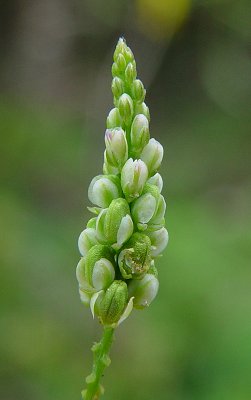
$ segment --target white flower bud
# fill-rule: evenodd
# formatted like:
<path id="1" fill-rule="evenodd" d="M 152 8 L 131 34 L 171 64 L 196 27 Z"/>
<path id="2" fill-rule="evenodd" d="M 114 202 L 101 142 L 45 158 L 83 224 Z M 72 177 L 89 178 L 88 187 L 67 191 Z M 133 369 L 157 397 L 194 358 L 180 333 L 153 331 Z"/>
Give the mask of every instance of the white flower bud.
<path id="1" fill-rule="evenodd" d="M 147 223 L 150 221 L 154 214 L 156 210 L 157 201 L 153 195 L 149 193 L 145 193 L 147 194 L 144 194 L 134 201 L 131 212 L 132 212 L 133 221 L 136 223 L 139 230 L 143 230 L 147 229 Z"/>
<path id="2" fill-rule="evenodd" d="M 112 166 L 121 170 L 121 169 L 125 163 L 128 158 L 128 147 L 125 132 L 120 128 L 116 128 L 114 129 L 107 129 L 105 133 L 106 155 L 106 159 L 108 163 L 112 165 Z"/>
<path id="3" fill-rule="evenodd" d="M 121 192 L 119 178 L 114 175 L 99 175 L 94 178 L 91 182 L 88 191 L 88 198 L 93 204 L 98 206 L 104 208 L 108 207 L 112 200 L 116 198 L 121 197 Z"/>
<path id="4" fill-rule="evenodd" d="M 150 136 L 149 131 L 149 124 L 148 120 L 145 115 L 141 114 L 137 114 L 139 115 L 136 115 L 133 121 L 131 128 L 130 139 L 131 137 L 131 153 L 134 158 L 139 157 L 143 149 L 149 141 Z"/>
<path id="5" fill-rule="evenodd" d="M 153 275 L 148 273 L 140 280 L 133 280 L 129 283 L 128 287 L 128 291 L 129 295 L 134 297 L 133 304 L 135 308 L 141 309 L 146 307 L 149 306 L 156 296 L 158 292 L 159 286 L 159 282 L 157 278 Z"/>
<path id="6" fill-rule="evenodd" d="M 153 175 L 160 166 L 162 161 L 163 155 L 163 148 L 161 144 L 156 140 L 152 138 L 142 151 L 141 158 L 144 161 L 148 168 L 149 176 Z"/>
<path id="7" fill-rule="evenodd" d="M 131 98 L 128 94 L 125 93 L 121 95 L 118 101 L 118 107 L 120 114 L 126 125 L 130 123 L 133 115 L 134 110 L 133 107 L 133 102 Z"/>
<path id="8" fill-rule="evenodd" d="M 140 196 L 141 193 L 148 177 L 148 172 L 146 164 L 141 160 L 133 160 L 131 157 L 125 164 L 121 172 L 121 183 L 122 189 L 126 197 L 129 202 Z"/>
<path id="9" fill-rule="evenodd" d="M 164 227 L 160 229 L 155 231 L 149 232 L 145 232 L 149 237 L 151 241 L 152 246 L 151 247 L 151 253 L 152 257 L 156 257 L 161 254 L 167 245 L 168 243 L 169 238 L 167 230 Z"/>
<path id="10" fill-rule="evenodd" d="M 163 186 L 163 180 L 160 174 L 158 173 L 157 173 L 154 175 L 149 179 L 148 179 L 147 183 L 152 184 L 150 185 L 154 185 L 158 187 L 160 193 L 161 193 Z"/>
<path id="11" fill-rule="evenodd" d="M 109 113 L 107 119 L 107 128 L 109 129 L 121 126 L 121 117 L 118 108 L 113 108 Z"/>
<path id="12" fill-rule="evenodd" d="M 82 256 L 85 256 L 90 249 L 92 247 L 97 244 L 98 244 L 98 242 L 96 238 L 96 230 L 92 228 L 86 228 L 86 229 L 82 231 L 79 237 L 78 242 L 78 247 L 80 252 Z"/>

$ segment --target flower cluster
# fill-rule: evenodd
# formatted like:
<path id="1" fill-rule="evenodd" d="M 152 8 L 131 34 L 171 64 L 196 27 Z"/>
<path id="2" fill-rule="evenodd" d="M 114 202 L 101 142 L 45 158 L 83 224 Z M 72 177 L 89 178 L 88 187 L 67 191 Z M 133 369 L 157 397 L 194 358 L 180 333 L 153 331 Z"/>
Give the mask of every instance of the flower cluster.
<path id="1" fill-rule="evenodd" d="M 105 145 L 103 174 L 97 176 L 91 181 L 88 191 L 88 198 L 94 205 L 88 209 L 96 215 L 88 221 L 86 229 L 80 234 L 78 245 L 82 257 L 77 267 L 77 276 L 81 301 L 85 304 L 90 306 L 93 316 L 96 315 L 104 326 L 116 326 L 128 316 L 133 307 L 141 309 L 149 305 L 157 294 L 159 285 L 155 263 L 155 259 L 159 256 L 166 246 L 168 241 L 168 233 L 164 226 L 166 203 L 161 193 L 163 184 L 161 176 L 158 172 L 163 156 L 163 147 L 156 139 L 150 138 L 149 127 L 149 110 L 144 101 L 145 97 L 145 90 L 141 81 L 137 79 L 136 64 L 133 54 L 123 39 L 120 39 L 114 53 L 114 62 L 112 66 L 112 91 L 114 98 L 114 107 L 110 112 L 107 119 L 107 128 L 105 134 Z"/>

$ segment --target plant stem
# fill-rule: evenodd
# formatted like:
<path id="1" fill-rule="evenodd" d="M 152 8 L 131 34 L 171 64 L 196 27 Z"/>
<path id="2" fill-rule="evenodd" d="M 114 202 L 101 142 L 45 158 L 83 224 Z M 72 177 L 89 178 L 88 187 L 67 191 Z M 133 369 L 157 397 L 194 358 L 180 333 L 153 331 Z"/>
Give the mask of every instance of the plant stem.
<path id="1" fill-rule="evenodd" d="M 93 354 L 93 366 L 91 374 L 86 378 L 87 388 L 82 391 L 82 396 L 83 400 L 98 400 L 103 390 L 102 386 L 100 384 L 100 380 L 103 374 L 104 369 L 109 366 L 111 361 L 109 357 L 109 351 L 113 340 L 114 328 L 108 327 L 104 327 L 103 335 L 100 342 L 94 344 L 92 348 Z"/>

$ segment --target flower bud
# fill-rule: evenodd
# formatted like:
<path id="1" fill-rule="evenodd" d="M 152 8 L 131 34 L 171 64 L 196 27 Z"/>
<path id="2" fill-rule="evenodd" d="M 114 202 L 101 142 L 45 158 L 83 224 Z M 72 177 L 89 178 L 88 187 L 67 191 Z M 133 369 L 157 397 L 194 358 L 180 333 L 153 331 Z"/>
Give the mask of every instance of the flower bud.
<path id="1" fill-rule="evenodd" d="M 160 229 L 164 224 L 165 204 L 163 196 L 159 194 L 159 190 L 156 185 L 151 185 L 147 183 L 144 188 L 142 196 L 134 201 L 131 208 L 132 216 L 134 222 L 139 230 L 144 230 L 149 229 L 153 230 Z"/>
<path id="2" fill-rule="evenodd" d="M 134 61 L 134 57 L 132 52 L 131 50 L 126 44 L 125 40 L 122 38 L 120 38 L 114 52 L 114 61 L 117 61 L 119 54 L 122 54 L 124 57 L 127 63 L 132 62 Z"/>
<path id="3" fill-rule="evenodd" d="M 99 307 L 99 314 L 101 321 L 103 325 L 112 325 L 117 323 L 122 315 L 126 307 L 128 299 L 128 292 L 126 283 L 122 281 L 115 280 L 107 289 Z"/>
<path id="4" fill-rule="evenodd" d="M 131 157 L 125 164 L 122 169 L 121 174 L 121 181 L 122 189 L 126 197 L 129 202 L 140 196 L 141 193 L 148 177 L 148 172 L 146 164 L 141 160 L 133 160 Z"/>
<path id="5" fill-rule="evenodd" d="M 130 136 L 131 140 L 131 153 L 134 158 L 139 157 L 143 149 L 149 141 L 150 136 L 149 131 L 149 123 L 147 118 L 142 114 L 137 114 L 139 115 L 136 115 L 132 123 Z"/>
<path id="6" fill-rule="evenodd" d="M 152 138 L 142 151 L 141 158 L 146 164 L 148 168 L 149 174 L 149 176 L 153 175 L 160 166 L 162 161 L 163 155 L 163 148 L 161 144 L 153 138 Z"/>
<path id="7" fill-rule="evenodd" d="M 122 198 L 119 198 L 112 201 L 106 213 L 103 224 L 104 224 L 103 230 L 105 238 L 106 238 L 108 243 L 113 244 L 116 249 L 120 248 L 131 236 L 133 232 L 133 224 L 132 220 L 130 216 L 130 209 L 128 204 L 126 200 Z"/>
<path id="8" fill-rule="evenodd" d="M 81 302 L 85 304 L 85 305 L 89 305 L 92 296 L 95 291 L 89 284 L 86 279 L 85 270 L 86 265 L 85 260 L 85 258 L 81 258 L 81 259 L 78 264 L 76 270 L 76 275 L 79 285 L 79 291 Z"/>
<path id="9" fill-rule="evenodd" d="M 116 167 L 110 164 L 107 159 L 107 153 L 105 149 L 104 156 L 103 173 L 105 175 L 118 175 L 119 173 L 119 169 Z"/>
<path id="10" fill-rule="evenodd" d="M 123 73 L 125 71 L 126 67 L 127 64 L 124 55 L 120 53 L 117 58 L 116 61 L 117 66 L 120 73 Z"/>
<path id="11" fill-rule="evenodd" d="M 154 185 L 158 187 L 160 193 L 161 193 L 163 186 L 163 180 L 160 174 L 158 173 L 156 173 L 156 174 L 152 176 L 152 177 L 148 179 L 147 183 L 152 184 L 150 185 Z"/>
<path id="12" fill-rule="evenodd" d="M 114 260 L 114 256 L 112 251 L 109 246 L 99 244 L 92 247 L 87 254 L 85 261 L 85 267 L 84 274 L 86 282 L 97 291 L 102 289 L 106 289 L 113 281 L 115 276 Z"/>
<path id="13" fill-rule="evenodd" d="M 124 84 L 122 80 L 118 77 L 117 76 L 113 78 L 111 87 L 112 91 L 113 94 L 115 98 L 119 98 L 124 92 Z"/>
<path id="14" fill-rule="evenodd" d="M 107 128 L 109 129 L 121 126 L 121 117 L 118 108 L 113 108 L 109 113 L 107 119 Z"/>
<path id="15" fill-rule="evenodd" d="M 149 109 L 144 102 L 143 103 L 137 104 L 135 107 L 135 114 L 141 114 L 145 115 L 149 122 L 150 120 L 150 116 Z"/>
<path id="16" fill-rule="evenodd" d="M 144 88 L 143 84 L 139 79 L 135 79 L 132 85 L 132 90 L 133 96 L 136 102 L 140 104 L 143 102 L 144 102 L 146 91 Z"/>
<path id="17" fill-rule="evenodd" d="M 126 68 L 125 71 L 125 79 L 128 84 L 131 84 L 135 79 L 137 75 L 136 66 L 135 66 L 131 63 L 129 63 Z"/>
<path id="18" fill-rule="evenodd" d="M 152 257 L 156 257 L 161 254 L 167 245 L 168 243 L 169 237 L 166 228 L 162 227 L 161 229 L 150 232 L 145 232 L 149 237 L 151 241 L 152 246 L 151 247 L 151 255 Z"/>
<path id="19" fill-rule="evenodd" d="M 128 147 L 125 132 L 120 128 L 115 128 L 113 129 L 107 129 L 105 133 L 106 155 L 106 159 L 108 163 L 112 165 L 112 166 L 121 170 L 128 158 Z"/>
<path id="20" fill-rule="evenodd" d="M 151 265 L 151 258 L 150 254 L 151 244 L 149 237 L 141 233 L 136 232 L 132 236 L 128 242 L 123 248 L 118 257 L 118 264 L 122 275 L 124 279 L 129 279 L 133 278 L 140 279 L 146 274 L 149 269 Z"/>
<path id="21" fill-rule="evenodd" d="M 126 125 L 128 125 L 131 121 L 133 114 L 134 111 L 133 106 L 133 102 L 131 98 L 128 94 L 125 93 L 121 95 L 118 101 L 118 107 L 120 114 Z"/>
<path id="22" fill-rule="evenodd" d="M 86 228 L 86 229 L 82 231 L 79 237 L 78 242 L 78 247 L 80 252 L 82 256 L 85 256 L 90 249 L 95 245 L 99 243 L 98 242 L 96 236 L 96 230 L 92 228 Z"/>
<path id="23" fill-rule="evenodd" d="M 116 62 L 115 61 L 112 65 L 112 70 L 111 68 L 112 74 L 112 76 L 115 77 L 119 75 L 120 73 L 118 66 Z"/>
<path id="24" fill-rule="evenodd" d="M 116 198 L 121 197 L 120 181 L 118 177 L 114 175 L 97 175 L 91 182 L 88 191 L 88 197 L 91 202 L 96 205 L 103 208 L 108 207 L 112 200 Z"/>
<path id="25" fill-rule="evenodd" d="M 157 278 L 153 275 L 148 273 L 140 280 L 133 280 L 129 283 L 128 287 L 128 291 L 129 295 L 134 297 L 133 304 L 135 308 L 141 309 L 146 307 L 149 306 L 152 301 L 153 301 L 157 294 L 159 286 L 159 282 Z"/>

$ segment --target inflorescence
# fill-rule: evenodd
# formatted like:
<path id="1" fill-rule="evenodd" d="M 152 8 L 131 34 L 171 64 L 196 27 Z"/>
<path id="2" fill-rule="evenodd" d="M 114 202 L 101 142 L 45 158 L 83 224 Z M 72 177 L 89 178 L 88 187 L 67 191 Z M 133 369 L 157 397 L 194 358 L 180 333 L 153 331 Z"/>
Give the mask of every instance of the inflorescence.
<path id="1" fill-rule="evenodd" d="M 149 110 L 144 101 L 146 92 L 142 83 L 137 77 L 135 60 L 132 52 L 126 44 L 125 39 L 120 38 L 114 53 L 114 62 L 112 66 L 112 91 L 114 98 L 114 107 L 109 113 L 106 124 L 103 174 L 97 176 L 91 181 L 88 191 L 89 199 L 94 206 L 88 208 L 95 216 L 88 221 L 86 228 L 79 236 L 78 245 L 82 257 L 77 266 L 77 276 L 81 301 L 90 307 L 93 317 L 97 316 L 100 322 L 106 327 L 114 328 L 124 320 L 129 315 L 133 308 L 142 309 L 150 305 L 158 292 L 159 284 L 155 261 L 160 255 L 168 243 L 168 233 L 165 227 L 165 217 L 166 203 L 161 193 L 163 184 L 162 177 L 158 172 L 163 158 L 163 147 L 156 139 L 150 138 L 149 127 L 150 116 Z"/>

